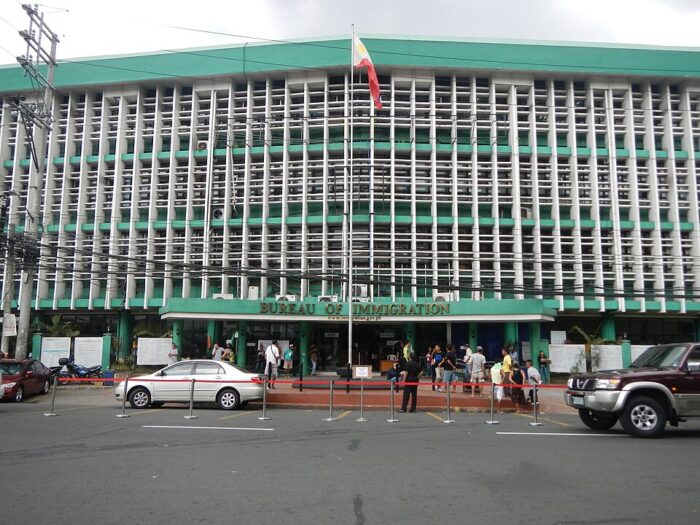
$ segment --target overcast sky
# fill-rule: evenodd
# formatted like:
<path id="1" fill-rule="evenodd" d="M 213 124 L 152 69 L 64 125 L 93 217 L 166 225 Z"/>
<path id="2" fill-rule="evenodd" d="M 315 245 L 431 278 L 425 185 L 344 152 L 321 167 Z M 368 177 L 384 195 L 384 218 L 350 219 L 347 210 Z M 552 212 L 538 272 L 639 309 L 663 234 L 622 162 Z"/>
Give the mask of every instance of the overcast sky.
<path id="1" fill-rule="evenodd" d="M 58 59 L 225 45 L 260 39 L 303 39 L 333 36 L 349 36 L 353 22 L 359 36 L 386 35 L 402 35 L 473 38 L 570 41 L 700 47 L 700 0 L 365 0 L 121 0 L 117 2 L 94 0 L 50 0 L 50 4 L 40 6 L 51 29 L 59 35 Z M 25 44 L 16 31 L 28 28 L 28 18 L 22 9 L 20 0 L 0 0 L 0 64 L 9 64 L 26 51 Z"/>

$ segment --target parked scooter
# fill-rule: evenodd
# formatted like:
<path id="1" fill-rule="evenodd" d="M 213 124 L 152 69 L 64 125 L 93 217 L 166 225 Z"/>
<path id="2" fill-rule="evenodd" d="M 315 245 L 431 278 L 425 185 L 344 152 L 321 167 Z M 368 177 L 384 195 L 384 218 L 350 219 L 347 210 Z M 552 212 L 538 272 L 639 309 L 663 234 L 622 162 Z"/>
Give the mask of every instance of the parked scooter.
<path id="1" fill-rule="evenodd" d="M 102 365 L 99 365 L 91 367 L 86 367 L 82 365 L 76 364 L 73 361 L 66 358 L 61 358 L 59 361 L 59 365 L 66 367 L 67 372 L 59 372 L 58 381 L 64 384 L 68 382 L 65 378 L 79 378 L 83 379 L 90 378 L 100 378 Z M 61 374 L 67 374 L 62 376 Z M 61 381 L 62 377 L 64 381 Z"/>

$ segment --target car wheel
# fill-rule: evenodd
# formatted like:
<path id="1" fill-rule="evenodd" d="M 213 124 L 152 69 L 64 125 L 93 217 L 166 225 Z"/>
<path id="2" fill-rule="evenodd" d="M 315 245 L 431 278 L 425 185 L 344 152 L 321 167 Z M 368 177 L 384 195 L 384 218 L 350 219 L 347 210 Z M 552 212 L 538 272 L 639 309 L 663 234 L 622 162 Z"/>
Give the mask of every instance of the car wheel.
<path id="1" fill-rule="evenodd" d="M 616 424 L 618 420 L 618 415 L 584 409 L 579 409 L 579 417 L 585 425 L 594 430 L 608 430 Z"/>
<path id="2" fill-rule="evenodd" d="M 16 392 L 15 391 L 14 401 L 16 402 L 20 402 L 23 400 L 24 394 L 24 390 L 22 386 L 18 386 Z"/>
<path id="3" fill-rule="evenodd" d="M 240 397 L 237 391 L 233 389 L 224 389 L 218 394 L 217 399 L 217 403 L 220 408 L 226 410 L 233 410 L 237 408 L 240 404 Z"/>
<path id="4" fill-rule="evenodd" d="M 44 382 L 41 393 L 44 394 L 48 394 L 48 393 L 50 390 L 50 382 L 48 379 Z"/>
<path id="5" fill-rule="evenodd" d="M 666 413 L 663 407 L 659 402 L 652 398 L 643 396 L 639 396 L 632 399 L 628 402 L 622 415 L 621 423 L 626 432 L 636 437 L 654 438 L 660 436 L 664 431 L 667 419 Z"/>
<path id="6" fill-rule="evenodd" d="M 146 388 L 142 387 L 137 387 L 132 390 L 129 394 L 129 402 L 132 408 L 139 409 L 147 408 L 150 404 L 151 400 L 150 398 L 150 394 Z"/>

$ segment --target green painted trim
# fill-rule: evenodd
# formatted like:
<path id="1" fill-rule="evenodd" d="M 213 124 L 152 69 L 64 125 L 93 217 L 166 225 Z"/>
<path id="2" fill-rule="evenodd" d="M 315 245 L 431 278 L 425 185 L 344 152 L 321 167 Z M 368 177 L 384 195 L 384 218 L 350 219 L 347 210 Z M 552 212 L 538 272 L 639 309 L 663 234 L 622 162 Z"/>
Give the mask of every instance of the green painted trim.
<path id="1" fill-rule="evenodd" d="M 650 155 L 648 150 L 644 149 L 640 150 L 636 150 L 636 152 L 635 154 L 637 158 L 648 159 Z"/>
<path id="2" fill-rule="evenodd" d="M 111 353 L 112 343 L 112 337 L 109 333 L 102 336 L 102 366 L 103 370 L 107 370 L 110 366 Z"/>
<path id="3" fill-rule="evenodd" d="M 591 153 L 591 149 L 589 148 L 576 148 L 577 155 L 583 157 L 590 157 Z"/>
<path id="4" fill-rule="evenodd" d="M 622 360 L 622 364 L 623 368 L 628 368 L 632 361 L 631 344 L 629 340 L 623 340 L 621 346 Z"/>

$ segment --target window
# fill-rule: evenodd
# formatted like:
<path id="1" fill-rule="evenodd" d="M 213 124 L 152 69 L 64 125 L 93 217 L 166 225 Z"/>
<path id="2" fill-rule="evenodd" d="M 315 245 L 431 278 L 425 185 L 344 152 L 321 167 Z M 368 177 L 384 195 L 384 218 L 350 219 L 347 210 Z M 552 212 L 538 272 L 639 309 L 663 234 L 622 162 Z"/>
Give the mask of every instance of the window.
<path id="1" fill-rule="evenodd" d="M 191 375 L 193 367 L 193 363 L 179 363 L 167 368 L 163 371 L 163 375 L 170 376 L 182 376 Z"/>
<path id="2" fill-rule="evenodd" d="M 224 371 L 221 366 L 214 362 L 203 362 L 197 363 L 196 370 L 196 375 L 223 375 Z"/>

